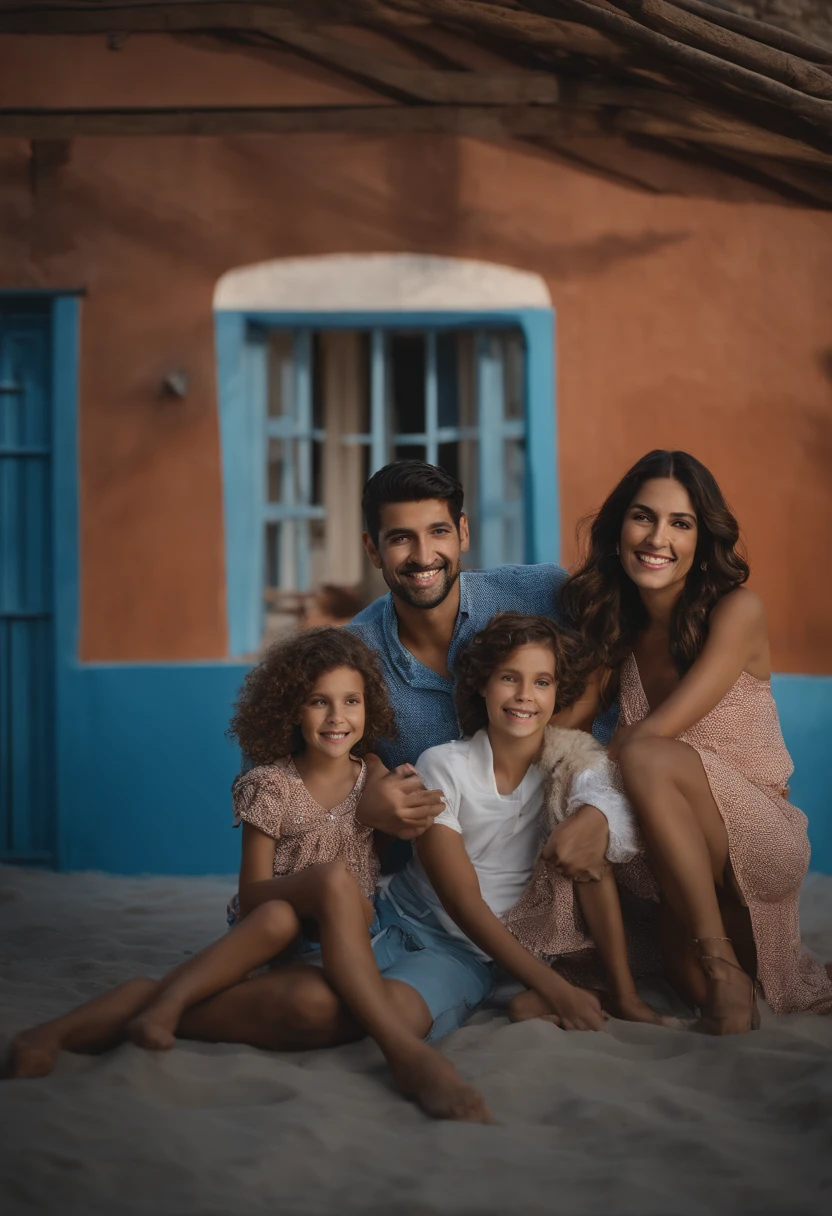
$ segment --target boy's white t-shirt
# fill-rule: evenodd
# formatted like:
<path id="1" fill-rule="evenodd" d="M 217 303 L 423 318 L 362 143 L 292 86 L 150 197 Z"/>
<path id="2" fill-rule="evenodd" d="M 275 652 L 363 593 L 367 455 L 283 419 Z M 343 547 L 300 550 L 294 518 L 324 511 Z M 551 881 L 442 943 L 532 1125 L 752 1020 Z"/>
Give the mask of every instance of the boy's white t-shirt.
<path id="1" fill-rule="evenodd" d="M 543 799 L 543 774 L 532 764 L 517 789 L 505 796 L 497 791 L 492 750 L 486 729 L 482 729 L 469 739 L 457 740 L 426 750 L 414 765 L 426 788 L 443 790 L 446 807 L 434 821 L 459 833 L 478 878 L 482 898 L 496 917 L 501 917 L 513 907 L 529 883 L 540 846 L 539 814 Z M 396 886 L 403 880 L 449 934 L 469 945 L 479 958 L 488 958 L 468 938 L 445 911 L 415 851 L 405 870 L 393 878 L 387 892 L 396 905 Z M 611 820 L 624 803 L 625 818 L 632 816 L 624 798 L 593 773 L 596 796 L 593 802 Z"/>

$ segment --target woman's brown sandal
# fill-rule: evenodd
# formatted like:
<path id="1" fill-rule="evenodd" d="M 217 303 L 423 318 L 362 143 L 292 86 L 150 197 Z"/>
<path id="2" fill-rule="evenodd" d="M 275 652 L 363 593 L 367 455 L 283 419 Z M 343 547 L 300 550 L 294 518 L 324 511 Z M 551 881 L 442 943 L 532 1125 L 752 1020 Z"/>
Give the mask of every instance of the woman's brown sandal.
<path id="1" fill-rule="evenodd" d="M 737 964 L 721 956 L 700 952 L 707 942 L 716 941 L 731 942 L 729 937 L 713 937 L 693 940 L 698 953 L 698 958 L 708 982 L 708 996 L 700 1018 L 693 1028 L 700 1032 L 716 1036 L 749 1032 L 759 1028 L 760 1016 L 756 998 L 756 986 L 754 980 Z M 717 964 L 729 968 L 743 977 L 745 984 L 736 979 L 718 975 Z M 746 1025 L 736 1025 L 741 1019 Z"/>

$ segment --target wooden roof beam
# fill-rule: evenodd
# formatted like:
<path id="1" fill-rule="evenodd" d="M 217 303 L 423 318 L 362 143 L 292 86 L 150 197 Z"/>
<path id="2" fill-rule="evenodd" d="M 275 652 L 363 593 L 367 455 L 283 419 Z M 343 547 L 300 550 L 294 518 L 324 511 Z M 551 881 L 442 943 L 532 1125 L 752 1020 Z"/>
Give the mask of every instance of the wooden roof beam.
<path id="1" fill-rule="evenodd" d="M 0 32 L 71 34 L 120 31 L 143 32 L 215 32 L 219 30 L 264 34 L 308 58 L 398 100 L 422 101 L 438 104 L 483 105 L 550 104 L 558 100 L 558 79 L 543 71 L 489 72 L 408 67 L 314 28 L 265 5 L 226 3 L 176 3 L 163 6 L 132 5 L 128 8 L 105 4 L 92 9 L 41 8 L 29 11 L 29 21 L 23 21 L 18 11 L 0 9 Z"/>
<path id="2" fill-rule="evenodd" d="M 694 139 L 699 138 L 698 132 L 730 132 L 734 137 L 746 136 L 750 150 L 761 146 L 761 141 L 767 141 L 772 150 L 771 155 L 790 156 L 794 159 L 832 166 L 832 138 L 805 124 L 801 133 L 784 130 L 777 131 L 752 117 L 748 119 L 725 107 L 699 100 L 692 96 L 669 91 L 669 81 L 662 87 L 644 87 L 591 79 L 575 81 L 564 80 L 561 90 L 561 106 L 583 106 L 596 110 L 608 110 L 615 108 L 641 115 L 646 122 L 649 117 L 658 125 L 665 123 L 692 130 Z M 638 126 L 639 118 L 633 118 L 633 130 Z"/>
<path id="3" fill-rule="evenodd" d="M 558 100 L 558 80 L 553 74 L 534 71 L 498 72 L 413 68 L 386 60 L 353 44 L 293 23 L 281 21 L 271 32 L 280 42 L 326 66 L 374 87 L 379 86 L 401 98 L 439 104 L 500 105 L 552 104 Z"/>
<path id="4" fill-rule="evenodd" d="M 700 0 L 672 0 L 676 7 L 721 25 L 756 41 L 799 57 L 809 62 L 832 67 L 832 52 L 818 45 L 779 27 Z"/>
<path id="5" fill-rule="evenodd" d="M 615 37 L 651 52 L 659 59 L 695 73 L 709 84 L 755 96 L 808 120 L 823 129 L 832 132 L 832 101 L 810 96 L 762 74 L 695 47 L 682 44 L 669 37 L 609 8 L 597 7 L 593 0 L 523 0 L 543 15 L 573 17 Z"/>
<path id="6" fill-rule="evenodd" d="M 608 0 L 614 6 L 632 14 L 647 25 L 686 44 L 719 56 L 813 96 L 832 100 L 832 75 L 794 55 L 754 40 L 749 37 L 726 28 L 711 18 L 707 19 L 679 7 L 671 0 Z"/>
<path id="7" fill-rule="evenodd" d="M 78 109 L 36 108 L 0 110 L 0 138 L 63 139 L 104 136 L 132 136 L 331 133 L 378 135 L 397 134 L 451 134 L 491 139 L 552 138 L 562 135 L 589 137 L 618 132 L 735 149 L 742 152 L 810 164 L 832 170 L 832 154 L 696 107 L 671 107 L 667 116 L 620 105 L 606 109 L 584 105 L 549 107 L 416 106 L 391 104 L 387 105 L 290 107 L 151 107 Z"/>
<path id="8" fill-rule="evenodd" d="M 142 136 L 189 135 L 332 133 L 380 135 L 418 133 L 453 134 L 496 139 L 543 135 L 558 129 L 579 129 L 591 132 L 598 125 L 590 112 L 540 106 L 508 106 L 402 105 L 389 104 L 345 106 L 266 107 L 5 108 L 0 110 L 0 138 L 57 139 L 97 136 L 138 135 Z"/>
<path id="9" fill-rule="evenodd" d="M 540 60 L 568 54 L 608 63 L 624 63 L 631 55 L 626 45 L 583 23 L 543 16 L 524 9 L 499 8 L 473 0 L 384 0 L 383 4 L 377 3 L 361 17 L 362 24 L 383 28 L 390 23 L 392 13 L 420 13 L 451 29 L 490 38 L 495 42 L 506 42 Z"/>
<path id="10" fill-rule="evenodd" d="M 689 143 L 734 149 L 752 156 L 759 156 L 817 165 L 832 173 L 832 154 L 798 141 L 792 140 L 742 122 L 726 119 L 715 122 L 702 110 L 697 123 L 695 109 L 690 113 L 693 121 L 685 122 L 635 109 L 622 109 L 613 120 L 614 128 L 629 134 L 643 135 L 657 138 L 683 140 Z"/>

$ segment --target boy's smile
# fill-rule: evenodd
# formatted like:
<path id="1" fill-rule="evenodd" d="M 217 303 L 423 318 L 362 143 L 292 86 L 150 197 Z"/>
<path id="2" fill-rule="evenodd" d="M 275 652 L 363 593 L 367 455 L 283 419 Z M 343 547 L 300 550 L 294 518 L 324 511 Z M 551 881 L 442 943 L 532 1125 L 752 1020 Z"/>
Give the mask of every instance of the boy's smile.
<path id="1" fill-rule="evenodd" d="M 489 721 L 489 728 L 519 739 L 542 734 L 554 711 L 556 690 L 555 659 L 551 648 L 540 644 L 528 644 L 519 647 L 497 665 L 483 690 Z"/>

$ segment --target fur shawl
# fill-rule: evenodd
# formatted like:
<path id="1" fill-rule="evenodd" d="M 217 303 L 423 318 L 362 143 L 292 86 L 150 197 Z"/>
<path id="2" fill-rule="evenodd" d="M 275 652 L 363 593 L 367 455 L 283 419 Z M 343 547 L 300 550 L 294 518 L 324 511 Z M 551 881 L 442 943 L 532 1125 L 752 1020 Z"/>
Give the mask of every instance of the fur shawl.
<path id="1" fill-rule="evenodd" d="M 543 744 L 536 760 L 537 766 L 544 775 L 544 796 L 540 823 L 544 844 L 553 829 L 567 817 L 567 807 L 570 789 L 575 778 L 585 769 L 596 769 L 606 773 L 609 764 L 604 747 L 591 735 L 582 731 L 548 726 L 545 731 Z"/>

